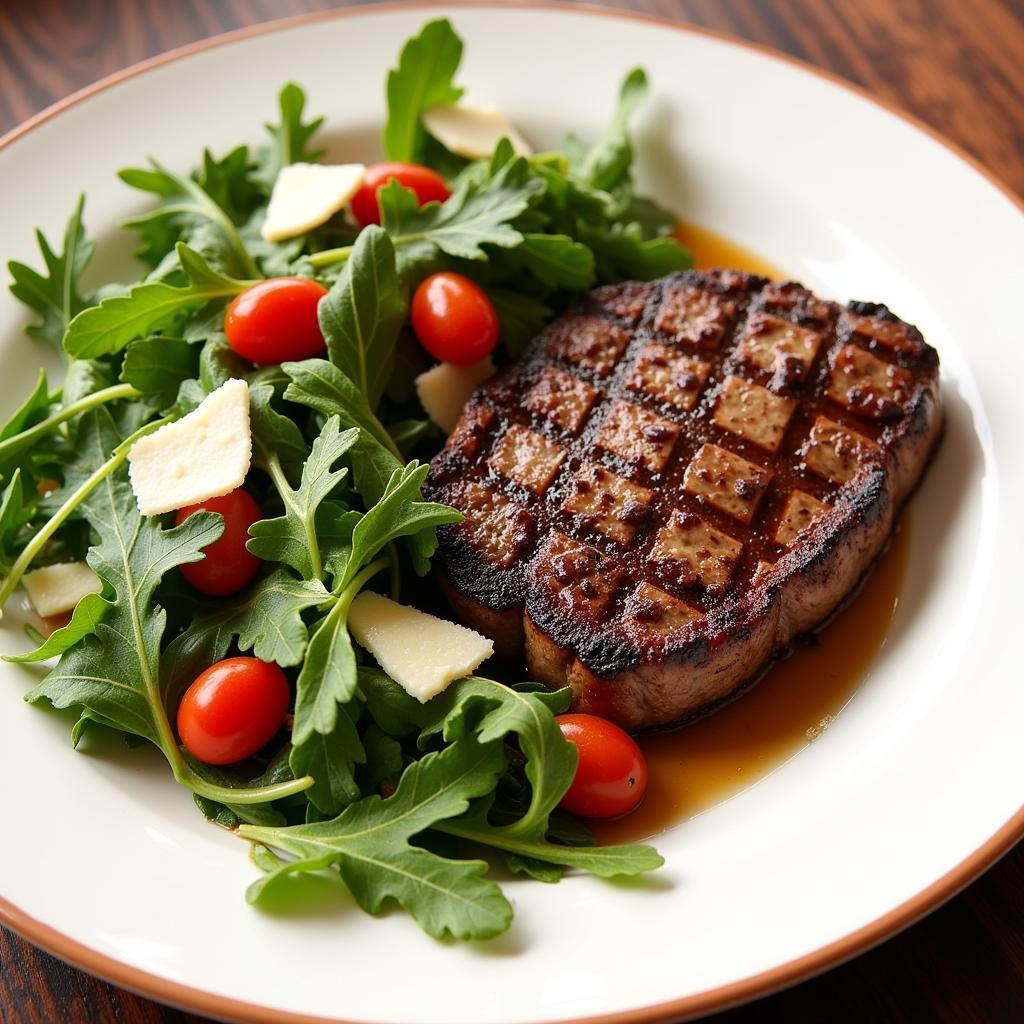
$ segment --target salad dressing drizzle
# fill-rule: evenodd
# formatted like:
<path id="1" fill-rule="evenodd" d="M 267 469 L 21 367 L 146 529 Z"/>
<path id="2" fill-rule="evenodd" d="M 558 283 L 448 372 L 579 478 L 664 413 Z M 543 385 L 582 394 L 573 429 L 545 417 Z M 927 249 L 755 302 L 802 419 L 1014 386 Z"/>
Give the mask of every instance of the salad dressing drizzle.
<path id="1" fill-rule="evenodd" d="M 647 734 L 638 739 L 649 765 L 649 785 L 643 804 L 629 815 L 614 821 L 590 824 L 601 844 L 623 843 L 649 839 L 753 785 L 819 737 L 869 674 L 873 662 L 884 643 L 900 596 L 909 554 L 909 519 L 905 511 L 888 547 L 856 595 L 820 632 L 795 644 L 790 654 L 776 662 L 749 692 L 716 713 L 677 731 Z M 696 225 L 683 224 L 677 236 L 693 252 L 697 267 L 729 266 L 784 279 L 787 275 L 733 242 Z"/>

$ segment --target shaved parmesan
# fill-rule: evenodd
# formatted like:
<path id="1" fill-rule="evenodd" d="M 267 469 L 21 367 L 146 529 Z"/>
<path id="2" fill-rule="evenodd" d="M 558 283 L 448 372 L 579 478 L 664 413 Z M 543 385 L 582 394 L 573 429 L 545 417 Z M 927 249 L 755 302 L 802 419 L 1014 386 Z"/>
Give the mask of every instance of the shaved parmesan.
<path id="1" fill-rule="evenodd" d="M 413 697 L 423 703 L 442 691 L 453 682 L 468 675 L 493 653 L 492 641 L 465 627 L 398 603 L 372 592 L 363 592 L 352 602 L 347 623 L 354 638 L 374 656 L 385 672 Z"/>
<path id="2" fill-rule="evenodd" d="M 282 167 L 275 181 L 261 233 L 265 241 L 276 242 L 297 236 L 323 224 L 346 205 L 362 185 L 366 168 L 361 164 L 327 165 L 296 163 Z"/>
<path id="3" fill-rule="evenodd" d="M 248 384 L 245 380 L 231 379 L 213 392 L 191 413 L 138 440 L 128 455 L 131 483 L 141 515 L 156 515 L 229 493 L 244 482 L 251 463 L 251 439 Z"/>
<path id="4" fill-rule="evenodd" d="M 33 607 L 40 616 L 49 617 L 73 610 L 81 598 L 89 594 L 102 592 L 102 584 L 99 578 L 88 565 L 82 562 L 56 564 L 38 569 L 25 575 L 22 581 Z"/>
<path id="5" fill-rule="evenodd" d="M 478 385 L 496 371 L 492 359 L 488 357 L 478 362 L 465 366 L 443 362 L 416 377 L 415 382 L 418 397 L 429 418 L 448 435 L 453 430 L 467 402 Z"/>
<path id="6" fill-rule="evenodd" d="M 490 156 L 500 140 L 504 137 L 508 138 L 516 154 L 522 156 L 532 155 L 532 149 L 501 109 L 495 106 L 440 105 L 428 109 L 422 113 L 422 121 L 428 132 L 451 152 L 469 159 L 478 159 Z"/>

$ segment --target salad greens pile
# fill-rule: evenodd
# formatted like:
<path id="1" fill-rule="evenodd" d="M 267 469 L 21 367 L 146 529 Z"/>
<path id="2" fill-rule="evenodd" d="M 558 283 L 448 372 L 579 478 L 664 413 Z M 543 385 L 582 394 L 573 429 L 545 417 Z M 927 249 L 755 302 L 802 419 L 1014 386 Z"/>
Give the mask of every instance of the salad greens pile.
<path id="1" fill-rule="evenodd" d="M 554 716 L 569 705 L 569 692 L 469 677 L 420 705 L 354 646 L 346 624 L 351 601 L 368 585 L 398 597 L 429 569 L 438 527 L 459 520 L 457 511 L 422 499 L 427 458 L 441 443 L 416 401 L 412 377 L 429 365 L 406 328 L 408 295 L 424 275 L 454 269 L 480 283 L 494 303 L 502 323 L 502 358 L 513 358 L 571 293 L 600 281 L 656 277 L 689 265 L 689 256 L 670 236 L 675 218 L 633 191 L 628 120 L 648 89 L 642 70 L 628 74 L 608 129 L 591 147 L 570 135 L 563 151 L 519 158 L 504 139 L 488 159 L 469 161 L 451 154 L 424 130 L 420 114 L 434 104 L 455 102 L 462 43 L 447 21 L 439 19 L 406 44 L 387 80 L 386 157 L 423 163 L 447 177 L 451 198 L 419 207 L 415 195 L 394 180 L 379 193 L 383 224 L 358 230 L 343 214 L 301 237 L 273 245 L 259 233 L 278 170 L 323 157 L 315 142 L 322 118 L 307 119 L 303 90 L 286 84 L 265 146 L 210 153 L 189 173 L 175 173 L 156 162 L 119 172 L 123 182 L 154 197 L 154 208 L 126 224 L 138 235 L 143 278 L 90 291 L 82 282 L 95 247 L 85 230 L 80 198 L 58 247 L 38 233 L 43 269 L 11 262 L 12 293 L 39 315 L 26 331 L 58 348 L 67 359 L 63 385 L 52 389 L 45 374 L 0 432 L 0 607 L 30 567 L 85 559 L 102 582 L 102 592 L 82 597 L 68 622 L 11 662 L 57 661 L 25 699 L 77 710 L 72 742 L 103 728 L 155 745 L 206 816 L 250 841 L 263 876 L 248 889 L 251 902 L 296 873 L 336 868 L 360 905 L 373 914 L 397 902 L 432 936 L 479 940 L 506 930 L 513 911 L 482 860 L 460 858 L 481 848 L 496 851 L 510 870 L 551 882 L 567 867 L 609 877 L 651 871 L 662 859 L 648 846 L 601 847 L 557 805 L 574 777 L 577 750 L 563 738 Z M 189 412 L 231 377 L 249 382 L 254 464 L 246 485 L 266 516 L 250 528 L 249 549 L 266 563 L 253 584 L 236 596 L 216 600 L 193 591 L 175 568 L 197 560 L 224 528 L 220 514 L 198 511 L 180 524 L 139 514 L 124 463 L 134 441 Z M 180 697 L 197 675 L 232 652 L 246 652 L 285 668 L 295 687 L 289 727 L 259 755 L 235 767 L 215 768 L 188 757 L 171 725 Z M 330 287 L 318 310 L 327 356 L 255 368 L 228 347 L 223 329 L 226 304 L 257 281 L 281 275 L 314 277 Z"/>

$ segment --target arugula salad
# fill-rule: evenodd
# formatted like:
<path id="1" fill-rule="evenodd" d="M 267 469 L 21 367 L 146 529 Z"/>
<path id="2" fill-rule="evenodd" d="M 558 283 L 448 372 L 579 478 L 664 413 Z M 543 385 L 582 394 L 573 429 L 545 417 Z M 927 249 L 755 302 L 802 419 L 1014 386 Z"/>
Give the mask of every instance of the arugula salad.
<path id="1" fill-rule="evenodd" d="M 11 262 L 11 292 L 38 316 L 27 332 L 54 345 L 66 359 L 63 382 L 55 388 L 44 374 L 0 432 L 0 608 L 23 583 L 39 615 L 65 614 L 50 635 L 28 628 L 36 649 L 5 660 L 52 664 L 25 700 L 77 712 L 72 743 L 99 729 L 156 746 L 204 815 L 246 841 L 262 874 L 247 890 L 252 903 L 297 873 L 333 870 L 370 914 L 400 904 L 430 936 L 483 940 L 509 928 L 513 907 L 489 875 L 495 865 L 551 883 L 567 869 L 608 877 L 650 872 L 663 862 L 648 845 L 597 846 L 568 799 L 581 754 L 558 723 L 571 695 L 525 681 L 508 685 L 473 673 L 490 651 L 482 637 L 418 610 L 439 527 L 459 521 L 458 511 L 424 500 L 420 490 L 447 425 L 418 379 L 440 368 L 511 360 L 572 293 L 600 282 L 655 278 L 691 264 L 671 234 L 676 218 L 633 190 L 628 120 L 647 92 L 642 70 L 627 75 L 606 131 L 590 145 L 570 134 L 560 152 L 534 153 L 498 110 L 462 108 L 456 80 L 463 44 L 447 20 L 436 20 L 405 44 L 387 79 L 382 165 L 327 165 L 301 88 L 286 84 L 265 145 L 202 155 L 197 167 L 184 173 L 157 162 L 119 171 L 123 183 L 152 197 L 151 209 L 125 225 L 138 235 L 142 278 L 88 290 L 82 278 L 93 254 L 80 197 L 59 246 L 38 235 L 42 267 Z M 422 628 L 427 648 L 391 655 L 372 604 L 384 606 L 396 629 Z"/>

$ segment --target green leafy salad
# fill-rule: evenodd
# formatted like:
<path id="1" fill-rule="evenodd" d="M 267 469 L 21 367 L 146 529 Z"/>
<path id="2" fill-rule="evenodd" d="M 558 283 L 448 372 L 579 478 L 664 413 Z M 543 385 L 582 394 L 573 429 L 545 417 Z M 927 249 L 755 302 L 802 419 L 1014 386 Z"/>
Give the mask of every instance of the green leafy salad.
<path id="1" fill-rule="evenodd" d="M 0 607 L 23 582 L 39 613 L 68 612 L 48 636 L 29 627 L 36 650 L 6 660 L 52 664 L 25 700 L 77 712 L 72 742 L 101 729 L 156 746 L 204 815 L 247 841 L 262 875 L 247 891 L 253 904 L 272 886 L 286 900 L 290 874 L 336 870 L 362 908 L 376 914 L 398 903 L 430 936 L 482 940 L 509 928 L 513 908 L 488 873 L 496 866 L 552 883 L 568 868 L 606 877 L 640 874 L 663 863 L 652 847 L 596 845 L 584 824 L 560 807 L 576 773 L 577 751 L 555 719 L 569 707 L 570 692 L 464 674 L 430 696 L 396 680 L 354 635 L 353 607 L 372 592 L 406 607 L 422 599 L 439 528 L 460 521 L 457 510 L 424 500 L 421 488 L 443 436 L 417 398 L 415 379 L 435 365 L 410 324 L 414 293 L 432 274 L 459 274 L 496 315 L 495 363 L 511 360 L 573 293 L 599 282 L 654 278 L 691 265 L 672 235 L 674 216 L 633 191 L 628 120 L 648 89 L 643 71 L 628 74 L 607 129 L 591 146 L 570 134 L 560 152 L 529 153 L 512 129 L 475 157 L 441 124 L 437 108 L 459 120 L 461 41 L 447 21 L 438 19 L 406 43 L 386 82 L 385 158 L 427 168 L 447 198 L 426 200 L 397 174 L 368 195 L 375 224 L 352 216 L 358 200 L 269 237 L 268 204 L 309 206 L 320 183 L 341 181 L 316 142 L 322 119 L 308 119 L 302 89 L 286 84 L 265 145 L 203 154 L 197 167 L 184 173 L 156 162 L 119 172 L 123 183 L 152 197 L 151 210 L 126 223 L 138 236 L 142 279 L 87 289 L 82 278 L 94 252 L 79 199 L 60 245 L 38 235 L 42 267 L 11 262 L 12 293 L 38 315 L 26 331 L 56 347 L 66 359 L 63 384 L 54 388 L 44 375 L 0 432 Z M 232 729 L 232 715 L 260 717 L 255 748 L 206 746 L 185 734 L 208 711 L 188 701 L 201 676 L 226 664 L 242 673 L 217 679 L 234 703 L 207 730 Z M 277 321 L 292 325 L 276 349 L 245 316 L 245 297 L 285 280 Z M 231 489 L 255 514 L 203 507 Z M 278 198 L 286 173 L 310 176 L 302 192 Z M 291 292 L 315 299 L 303 327 Z M 241 478 L 228 484 L 238 446 L 245 448 Z M 197 482 L 211 491 L 178 501 Z M 233 543 L 238 557 L 214 558 Z"/>

